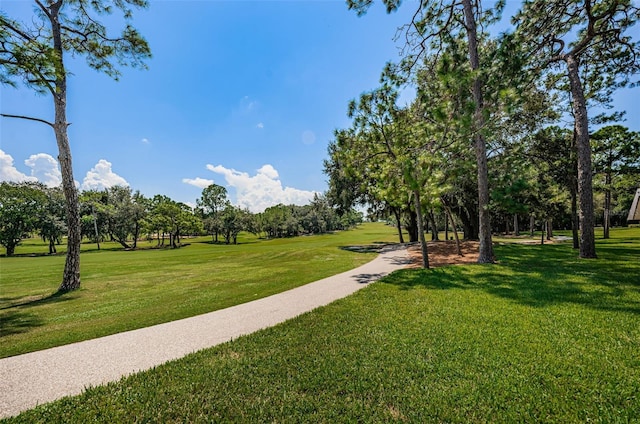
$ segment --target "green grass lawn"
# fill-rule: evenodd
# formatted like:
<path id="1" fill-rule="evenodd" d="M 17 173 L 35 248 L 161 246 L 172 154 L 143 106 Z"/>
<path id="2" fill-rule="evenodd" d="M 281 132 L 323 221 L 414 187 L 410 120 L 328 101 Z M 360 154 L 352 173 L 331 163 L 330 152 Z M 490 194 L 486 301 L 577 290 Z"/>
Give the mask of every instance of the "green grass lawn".
<path id="1" fill-rule="evenodd" d="M 272 328 L 191 355 L 105 386 L 88 389 L 85 393 L 31 410 L 8 422 L 428 422 L 484 423 L 488 422 L 627 423 L 640 421 L 640 229 L 614 230 L 611 240 L 598 240 L 598 260 L 578 260 L 569 243 L 549 245 L 496 245 L 499 265 L 470 265 L 427 270 L 405 270 L 397 272 L 349 297 Z"/>
<path id="2" fill-rule="evenodd" d="M 145 249 L 125 252 L 112 243 L 104 243 L 99 252 L 94 244 L 83 245 L 81 259 L 81 290 L 56 297 L 64 265 L 64 255 L 48 256 L 28 256 L 47 251 L 47 247 L 36 240 L 25 242 L 16 252 L 20 257 L 0 258 L 0 357 L 4 357 L 88 339 L 205 313 L 270 295 L 353 268 L 374 258 L 374 253 L 354 253 L 339 248 L 348 245 L 396 241 L 395 228 L 376 223 L 363 225 L 355 230 L 319 236 L 309 236 L 286 239 L 262 240 L 245 235 L 238 245 L 211 244 L 209 238 L 186 240 L 191 245 L 178 249 Z"/>

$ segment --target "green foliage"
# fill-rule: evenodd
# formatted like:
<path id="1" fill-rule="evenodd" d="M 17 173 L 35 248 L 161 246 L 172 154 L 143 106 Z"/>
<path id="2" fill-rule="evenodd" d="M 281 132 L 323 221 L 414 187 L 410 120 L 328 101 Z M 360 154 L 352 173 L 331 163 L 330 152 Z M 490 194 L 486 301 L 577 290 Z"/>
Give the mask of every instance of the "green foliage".
<path id="1" fill-rule="evenodd" d="M 218 235 L 222 230 L 222 221 L 220 214 L 223 208 L 228 204 L 227 191 L 225 187 L 214 184 L 212 184 L 203 189 L 201 198 L 197 199 L 197 208 L 201 211 L 204 222 L 204 227 L 208 233 L 213 235 L 215 241 L 218 241 Z"/>
<path id="2" fill-rule="evenodd" d="M 138 216 L 141 211 L 134 205 L 130 187 L 115 186 L 107 189 L 107 194 L 108 202 L 104 209 L 107 215 L 108 231 L 112 239 L 118 242 L 126 249 L 130 248 L 127 240 L 135 230 L 135 226 L 142 218 L 142 216 Z"/>
<path id="3" fill-rule="evenodd" d="M 125 249 L 136 248 L 137 242 L 143 228 L 149 221 L 149 215 L 152 202 L 139 192 L 134 193 L 130 187 L 115 186 L 103 191 L 85 191 L 80 194 L 80 206 L 82 235 L 98 243 L 105 239 L 116 241 Z"/>
<path id="4" fill-rule="evenodd" d="M 612 216 L 616 218 L 616 222 L 612 220 L 612 224 L 617 225 L 617 223 L 625 223 L 635 195 L 634 188 L 638 188 L 640 181 L 637 175 L 631 174 L 622 175 L 622 176 L 614 182 L 612 191 L 616 194 L 615 202 L 612 208 Z"/>
<path id="5" fill-rule="evenodd" d="M 7 256 L 13 255 L 16 247 L 23 238 L 27 237 L 30 232 L 35 231 L 38 227 L 38 219 L 41 214 L 42 206 L 45 202 L 45 198 L 42 186 L 34 183 L 20 183 L 0 182 L 0 242 L 6 249 Z"/>
<path id="6" fill-rule="evenodd" d="M 494 172 L 497 176 L 496 187 L 493 193 L 497 208 L 508 214 L 526 214 L 536 217 L 538 221 L 553 219 L 557 222 L 566 221 L 567 213 L 570 207 L 570 194 L 573 189 L 575 196 L 577 167 L 574 149 L 574 143 L 572 131 L 555 126 L 551 126 L 541 129 L 503 152 L 504 156 L 494 164 Z"/>
<path id="7" fill-rule="evenodd" d="M 601 128 L 590 136 L 593 145 L 594 165 L 595 173 L 610 174 L 612 178 L 628 174 L 640 174 L 640 133 L 632 131 L 621 125 L 610 125 Z"/>
<path id="8" fill-rule="evenodd" d="M 578 189 L 580 210 L 580 256 L 584 258 L 596 258 L 594 235 L 595 218 L 593 192 L 591 145 L 589 137 L 589 104 L 609 105 L 612 95 L 616 89 L 628 85 L 640 70 L 640 41 L 633 41 L 626 32 L 640 19 L 640 9 L 629 0 L 612 0 L 595 3 L 580 0 L 562 1 L 526 0 L 514 20 L 517 25 L 515 34 L 527 59 L 524 68 L 535 78 L 546 83 L 547 89 L 563 91 L 569 95 L 574 123 L 575 144 L 577 152 Z M 605 238 L 609 237 L 610 196 L 606 192 L 605 207 Z"/>
<path id="9" fill-rule="evenodd" d="M 620 125 L 610 125 L 601 128 L 591 136 L 593 147 L 593 159 L 595 175 L 594 187 L 605 194 L 604 213 L 612 215 L 616 220 L 618 225 L 623 224 L 633 199 L 633 194 L 639 183 L 638 179 L 640 174 L 640 133 L 631 131 Z"/>
<path id="10" fill-rule="evenodd" d="M 108 195 L 107 191 L 86 190 L 79 194 L 81 222 L 81 235 L 90 239 L 94 242 L 99 243 L 108 232 L 108 217 L 107 215 Z"/>
<path id="11" fill-rule="evenodd" d="M 239 233 L 248 227 L 248 221 L 250 213 L 228 203 L 227 204 L 221 214 L 222 229 L 226 245 L 233 241 L 233 244 L 237 244 L 237 238 Z"/>
<path id="12" fill-rule="evenodd" d="M 402 270 L 349 297 L 279 325 L 101 387 L 90 388 L 82 395 L 43 405 L 7 422 L 127 422 L 132 420 L 174 422 L 442 422 L 463 423 L 512 422 L 579 423 L 589 422 L 614 423 L 637 422 L 640 418 L 640 371 L 638 354 L 640 298 L 637 276 L 640 272 L 640 231 L 636 229 L 613 231 L 612 240 L 598 244 L 600 261 L 578 261 L 569 245 L 526 246 L 514 245 L 496 246 L 502 263 L 491 266 L 459 266 L 428 270 Z"/>
<path id="13" fill-rule="evenodd" d="M 470 68 L 466 33 L 450 27 L 436 35 L 438 50 L 419 53 L 423 59 L 419 63 L 412 57 L 397 65 L 387 64 L 382 76 L 382 86 L 350 102 L 349 115 L 354 121 L 350 129 L 336 131 L 335 140 L 329 147 L 329 159 L 325 163 L 325 171 L 329 176 L 330 196 L 338 204 L 351 204 L 356 202 L 381 203 L 389 206 L 388 210 L 401 209 L 406 210 L 413 191 L 417 189 L 426 209 L 438 209 L 444 203 L 462 220 L 466 238 L 478 238 L 478 220 L 477 161 L 472 141 L 478 133 L 475 129 L 476 103 L 469 88 L 479 76 L 491 88 L 484 96 L 483 108 L 484 124 L 480 130 L 485 137 L 491 152 L 490 165 L 500 168 L 503 162 L 514 162 L 507 154 L 517 154 L 518 148 L 512 148 L 554 116 L 548 96 L 529 82 L 523 82 L 515 59 L 507 51 L 514 38 L 507 36 L 495 41 L 481 34 L 480 56 L 482 60 L 481 69 L 474 71 Z M 521 180 L 517 187 L 500 186 L 494 190 L 494 205 L 525 214 L 530 205 L 516 203 L 530 199 L 522 192 L 527 189 Z M 393 87 L 409 83 L 416 87 L 416 99 L 406 108 L 397 107 L 397 93 Z M 426 2 L 424 8 L 448 8 L 449 5 Z M 455 5 L 450 9 L 456 17 L 460 12 Z M 509 196 L 519 191 L 517 199 Z"/>
<path id="14" fill-rule="evenodd" d="M 581 0 L 563 1 L 559 0 L 549 1 L 530 0 L 523 2 L 522 9 L 513 19 L 517 26 L 516 34 L 518 41 L 519 51 L 527 52 L 529 60 L 528 67 L 532 66 L 539 72 L 547 73 L 548 77 L 548 86 L 567 90 L 566 72 L 557 68 L 557 62 L 565 60 L 568 55 L 580 59 L 583 75 L 581 76 L 586 98 L 592 102 L 608 104 L 611 99 L 611 94 L 617 89 L 631 83 L 640 70 L 638 55 L 640 51 L 640 41 L 633 41 L 627 31 L 640 19 L 640 11 L 630 0 L 610 0 L 592 3 Z"/>
<path id="15" fill-rule="evenodd" d="M 47 91 L 55 95 L 55 82 L 68 71 L 64 68 L 62 53 L 67 52 L 75 56 L 83 56 L 90 67 L 106 74 L 115 79 L 120 75 L 119 66 L 146 67 L 144 61 L 152 56 L 147 41 L 129 23 L 134 8 L 145 8 L 149 3 L 145 0 L 120 0 L 113 2 L 77 0 L 58 0 L 47 2 L 34 2 L 35 13 L 30 22 L 18 22 L 0 13 L 0 66 L 0 82 L 14 84 L 16 80 L 20 80 L 26 85 L 40 92 Z M 98 21 L 98 17 L 112 14 L 115 10 L 119 11 L 126 22 L 124 29 L 116 36 L 109 34 L 105 25 Z M 55 39 L 60 36 L 60 45 Z"/>
<path id="16" fill-rule="evenodd" d="M 44 189 L 44 193 L 47 199 L 43 202 L 41 213 L 38 224 L 38 231 L 43 240 L 49 243 L 49 254 L 56 253 L 56 244 L 61 244 L 63 235 L 67 232 L 67 228 L 65 222 L 66 215 L 64 194 L 60 187 Z"/>
<path id="17" fill-rule="evenodd" d="M 268 238 L 290 237 L 305 234 L 321 234 L 338 230 L 345 230 L 353 228 L 363 220 L 361 214 L 354 211 L 351 207 L 335 210 L 331 207 L 329 199 L 323 195 L 316 194 L 310 204 L 302 206 L 280 204 L 267 208 L 264 212 L 254 215 L 252 219 L 248 219 L 248 225 L 244 229 L 255 234 L 265 233 Z"/>

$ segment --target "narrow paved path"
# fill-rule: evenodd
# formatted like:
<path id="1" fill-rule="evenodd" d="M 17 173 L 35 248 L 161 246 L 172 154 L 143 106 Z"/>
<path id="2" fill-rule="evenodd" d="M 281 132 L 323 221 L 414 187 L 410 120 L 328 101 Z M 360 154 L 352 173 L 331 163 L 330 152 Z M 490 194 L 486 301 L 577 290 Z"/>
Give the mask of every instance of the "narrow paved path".
<path id="1" fill-rule="evenodd" d="M 404 246 L 385 247 L 376 259 L 355 269 L 272 296 L 221 310 L 185 319 L 22 355 L 0 359 L 0 418 L 12 416 L 41 404 L 53 401 L 62 397 L 81 393 L 86 387 L 99 385 L 118 380 L 123 376 L 154 367 L 170 360 L 177 359 L 195 351 L 210 347 L 279 323 L 353 293 L 394 270 L 404 267 L 409 263 L 409 256 Z"/>

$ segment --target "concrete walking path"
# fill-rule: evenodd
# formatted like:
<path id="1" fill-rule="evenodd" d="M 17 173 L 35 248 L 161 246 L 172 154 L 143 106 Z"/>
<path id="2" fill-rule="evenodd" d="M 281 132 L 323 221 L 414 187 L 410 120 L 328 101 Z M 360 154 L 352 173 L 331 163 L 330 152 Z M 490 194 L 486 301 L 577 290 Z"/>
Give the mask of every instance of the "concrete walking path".
<path id="1" fill-rule="evenodd" d="M 12 357 L 0 359 L 0 418 L 12 416 L 41 404 L 53 401 L 66 396 L 80 394 L 86 387 L 99 385 L 118 380 L 122 377 L 136 372 L 145 370 L 196 351 L 223 343 L 233 339 L 282 322 L 351 294 L 394 270 L 405 267 L 411 260 L 404 246 L 396 245 L 383 248 L 379 256 L 372 261 L 355 269 L 281 293 L 232 307 L 193 317 L 117 334 Z"/>

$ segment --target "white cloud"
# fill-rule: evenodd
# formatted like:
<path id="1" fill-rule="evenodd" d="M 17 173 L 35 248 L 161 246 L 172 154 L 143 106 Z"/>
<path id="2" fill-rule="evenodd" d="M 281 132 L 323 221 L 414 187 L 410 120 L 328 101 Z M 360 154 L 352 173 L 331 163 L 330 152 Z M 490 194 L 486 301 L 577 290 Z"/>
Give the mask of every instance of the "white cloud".
<path id="1" fill-rule="evenodd" d="M 203 189 L 214 183 L 214 180 L 206 179 L 198 177 L 194 178 L 196 179 L 183 178 L 181 182 L 192 185 Z"/>
<path id="2" fill-rule="evenodd" d="M 273 180 L 277 180 L 279 176 L 278 172 L 277 171 L 273 166 L 269 164 L 264 164 L 261 168 L 257 170 L 259 176 L 260 175 L 264 175 Z"/>
<path id="3" fill-rule="evenodd" d="M 100 159 L 96 165 L 91 170 L 87 172 L 80 189 L 87 190 L 103 190 L 117 185 L 124 186 L 129 186 L 128 182 L 122 177 L 116 174 L 112 170 L 112 164 L 104 159 Z"/>
<path id="4" fill-rule="evenodd" d="M 280 203 L 302 205 L 307 204 L 313 199 L 315 192 L 296 189 L 289 187 L 283 187 L 276 169 L 271 165 L 267 164 L 258 169 L 256 175 L 250 176 L 248 173 L 226 168 L 221 165 L 214 166 L 209 164 L 205 167 L 213 172 L 223 175 L 228 185 L 236 189 L 237 203 L 240 207 L 247 208 L 254 213 L 263 211 L 267 208 Z"/>
<path id="5" fill-rule="evenodd" d="M 149 139 L 145 138 L 142 138 L 141 141 L 141 143 L 146 144 L 150 144 L 150 143 Z"/>
<path id="6" fill-rule="evenodd" d="M 262 129 L 264 128 L 264 124 L 261 122 L 257 124 L 257 128 Z"/>
<path id="7" fill-rule="evenodd" d="M 0 181 L 21 182 L 37 182 L 37 177 L 29 176 L 17 170 L 14 166 L 14 160 L 12 156 L 6 153 L 0 149 Z"/>
<path id="8" fill-rule="evenodd" d="M 45 153 L 38 153 L 40 154 L 31 155 L 25 162 L 26 165 L 31 168 L 31 175 L 44 184 L 49 187 L 58 187 L 62 182 L 62 177 L 57 160 L 50 155 Z"/>

